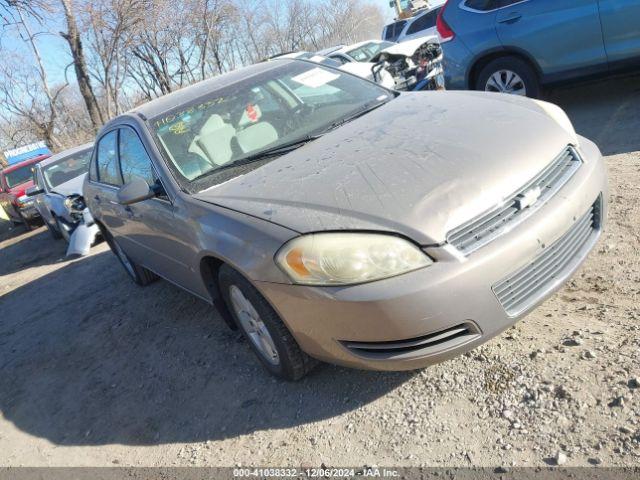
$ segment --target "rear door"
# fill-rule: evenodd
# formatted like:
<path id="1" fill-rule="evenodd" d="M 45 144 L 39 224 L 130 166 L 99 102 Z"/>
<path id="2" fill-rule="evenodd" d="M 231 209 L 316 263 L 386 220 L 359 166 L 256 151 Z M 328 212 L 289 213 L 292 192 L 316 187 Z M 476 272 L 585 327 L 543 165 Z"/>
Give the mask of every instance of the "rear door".
<path id="1" fill-rule="evenodd" d="M 599 4 L 604 41 L 608 59 L 612 67 L 617 63 L 640 62 L 640 0 L 599 0 Z"/>
<path id="2" fill-rule="evenodd" d="M 597 0 L 501 0 L 501 7 L 497 11 L 495 22 L 498 36 L 503 46 L 523 50 L 533 57 L 541 69 L 547 81 L 559 80 L 588 73 L 594 73 L 607 69 L 607 59 L 605 51 Z"/>

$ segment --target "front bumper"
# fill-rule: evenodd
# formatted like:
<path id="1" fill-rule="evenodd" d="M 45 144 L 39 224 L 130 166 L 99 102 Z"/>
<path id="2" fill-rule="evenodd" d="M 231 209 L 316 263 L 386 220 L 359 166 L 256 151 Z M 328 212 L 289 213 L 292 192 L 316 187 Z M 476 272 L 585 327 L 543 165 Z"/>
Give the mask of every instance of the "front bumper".
<path id="1" fill-rule="evenodd" d="M 462 257 L 451 247 L 427 248 L 427 253 L 438 261 L 430 267 L 393 278 L 361 285 L 338 287 L 314 287 L 255 282 L 256 286 L 278 312 L 304 351 L 321 360 L 351 367 L 380 370 L 406 370 L 419 368 L 448 359 L 482 344 L 514 324 L 561 287 L 582 264 L 600 236 L 607 211 L 607 179 L 605 166 L 598 148 L 590 141 L 581 138 L 580 150 L 584 163 L 567 184 L 552 198 L 516 228 L 466 257 Z M 571 252 L 570 262 L 547 283 L 531 304 L 514 315 L 508 314 L 492 289 L 560 242 L 594 205 L 598 205 L 599 221 L 576 251 Z"/>

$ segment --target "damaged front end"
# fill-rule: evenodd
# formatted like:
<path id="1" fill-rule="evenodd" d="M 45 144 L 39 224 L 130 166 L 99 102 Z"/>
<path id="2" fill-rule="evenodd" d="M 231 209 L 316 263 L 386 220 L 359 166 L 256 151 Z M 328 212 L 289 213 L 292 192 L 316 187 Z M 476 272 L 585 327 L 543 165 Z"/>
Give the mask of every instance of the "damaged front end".
<path id="1" fill-rule="evenodd" d="M 425 40 L 421 39 L 397 44 L 382 51 L 371 60 L 375 64 L 372 68 L 374 80 L 379 83 L 385 73 L 390 74 L 394 79 L 396 91 L 445 90 L 444 72 L 442 64 L 443 53 L 440 44 L 434 39 Z"/>
<path id="2" fill-rule="evenodd" d="M 90 248 L 95 242 L 99 233 L 99 229 L 92 216 L 82 196 L 80 195 L 71 195 L 65 201 L 65 205 L 68 210 L 68 215 L 70 220 L 60 227 L 67 230 L 67 235 L 63 234 L 64 237 L 68 239 L 67 257 L 72 256 L 85 256 L 90 252 Z"/>

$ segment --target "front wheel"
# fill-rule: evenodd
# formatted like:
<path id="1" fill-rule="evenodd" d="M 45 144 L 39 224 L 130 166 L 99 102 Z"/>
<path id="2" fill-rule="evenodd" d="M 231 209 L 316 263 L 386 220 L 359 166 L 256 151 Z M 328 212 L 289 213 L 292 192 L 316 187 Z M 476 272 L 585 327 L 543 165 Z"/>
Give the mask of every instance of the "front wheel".
<path id="1" fill-rule="evenodd" d="M 158 277 L 151 271 L 139 265 L 129 258 L 116 239 L 111 236 L 112 235 L 100 226 L 100 230 L 104 239 L 131 279 L 139 286 L 145 286 L 155 281 Z"/>
<path id="2" fill-rule="evenodd" d="M 301 379 L 318 363 L 302 351 L 294 338 L 279 316 L 262 295 L 241 274 L 224 264 L 220 269 L 218 278 L 222 296 L 230 312 L 256 355 L 267 370 L 275 376 L 286 380 L 293 381 Z"/>
<path id="3" fill-rule="evenodd" d="M 31 231 L 33 228 L 32 226 L 27 219 L 23 216 L 21 212 L 18 212 L 19 217 L 27 232 Z"/>
<path id="4" fill-rule="evenodd" d="M 55 226 L 53 225 L 47 220 L 43 218 L 44 222 L 48 229 L 51 235 L 54 240 L 58 240 L 62 238 L 62 234 L 61 233 L 57 228 L 57 223 L 55 217 L 54 218 Z"/>
<path id="5" fill-rule="evenodd" d="M 541 92 L 540 85 L 537 74 L 529 64 L 519 58 L 511 57 L 504 57 L 492 61 L 480 71 L 476 85 L 476 90 L 525 96 L 532 98 L 538 98 Z"/>
<path id="6" fill-rule="evenodd" d="M 56 227 L 57 231 L 60 233 L 60 237 L 64 239 L 67 244 L 70 243 L 71 237 L 72 232 L 70 227 L 58 217 L 57 216 L 55 217 Z"/>

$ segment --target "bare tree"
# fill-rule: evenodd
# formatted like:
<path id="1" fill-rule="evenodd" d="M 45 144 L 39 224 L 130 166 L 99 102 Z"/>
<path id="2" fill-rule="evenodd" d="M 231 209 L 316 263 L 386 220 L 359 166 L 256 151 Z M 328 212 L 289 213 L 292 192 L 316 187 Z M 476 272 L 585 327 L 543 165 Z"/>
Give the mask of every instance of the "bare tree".
<path id="1" fill-rule="evenodd" d="M 94 131 L 98 129 L 104 121 L 101 114 L 96 97 L 93 90 L 85 57 L 81 38 L 75 14 L 73 0 L 59 0 L 62 5 L 67 26 L 67 32 L 60 32 L 61 36 L 67 41 L 71 52 L 79 89 L 84 100 Z"/>

